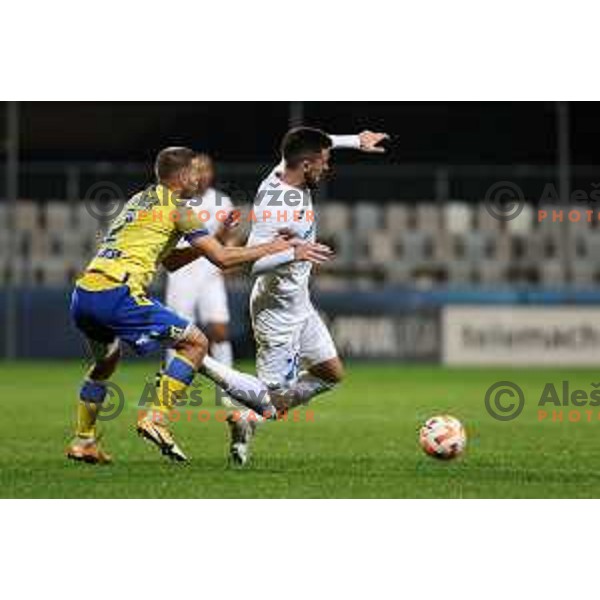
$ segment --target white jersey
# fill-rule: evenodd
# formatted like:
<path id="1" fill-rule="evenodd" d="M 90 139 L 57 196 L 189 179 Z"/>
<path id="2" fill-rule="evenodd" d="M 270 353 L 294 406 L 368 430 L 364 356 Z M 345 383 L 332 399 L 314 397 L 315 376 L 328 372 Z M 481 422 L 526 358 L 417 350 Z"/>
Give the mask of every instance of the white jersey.
<path id="1" fill-rule="evenodd" d="M 208 260 L 204 258 L 199 258 L 170 274 L 167 281 L 166 300 L 168 306 L 187 319 L 204 323 L 229 323 L 229 315 L 225 283 L 221 270 Z M 187 204 L 194 212 L 198 213 L 205 222 L 210 234 L 215 234 L 227 218 L 233 207 L 231 200 L 220 192 L 211 188 L 201 197 L 192 199 Z M 177 246 L 181 248 L 188 247 L 188 243 L 183 240 Z"/>
<path id="2" fill-rule="evenodd" d="M 279 178 L 280 169 L 276 168 L 259 186 L 253 209 L 254 217 L 248 245 L 254 245 L 270 241 L 283 229 L 290 230 L 294 236 L 307 241 L 316 241 L 316 225 L 315 214 L 310 191 L 288 185 Z M 285 318 L 288 323 L 301 321 L 312 309 L 309 294 L 309 283 L 312 267 L 310 263 L 302 261 L 284 264 L 272 271 L 259 275 L 255 280 L 251 300 L 254 314 L 259 310 L 285 312 Z"/>
<path id="3" fill-rule="evenodd" d="M 207 229 L 211 236 L 215 234 L 233 209 L 233 205 L 230 198 L 214 188 L 209 188 L 202 196 L 193 198 L 187 202 L 187 206 L 200 216 L 205 223 Z M 211 275 L 221 270 L 205 258 L 200 258 L 178 270 L 176 274 L 184 276 L 194 277 L 196 280 L 204 275 Z M 176 247 L 183 248 L 190 246 L 183 238 Z"/>
<path id="4" fill-rule="evenodd" d="M 254 334 L 257 347 L 256 367 L 259 378 L 272 388 L 285 388 L 294 384 L 300 366 L 307 368 L 335 358 L 337 354 L 334 342 L 325 324 L 311 303 L 309 292 L 309 283 L 312 267 L 309 262 L 290 262 L 258 275 L 253 288 L 250 306 Z M 283 170 L 282 163 L 261 183 L 253 208 L 254 216 L 248 245 L 271 241 L 281 229 L 289 229 L 295 236 L 308 241 L 315 241 L 317 233 L 316 216 L 310 192 L 287 185 L 278 177 Z M 333 148 L 360 148 L 360 136 L 331 136 Z"/>
<path id="5" fill-rule="evenodd" d="M 186 203 L 195 212 L 199 214 L 204 221 L 207 229 L 211 235 L 214 235 L 225 221 L 233 206 L 230 198 L 220 191 L 210 187 L 202 196 L 193 198 Z"/>

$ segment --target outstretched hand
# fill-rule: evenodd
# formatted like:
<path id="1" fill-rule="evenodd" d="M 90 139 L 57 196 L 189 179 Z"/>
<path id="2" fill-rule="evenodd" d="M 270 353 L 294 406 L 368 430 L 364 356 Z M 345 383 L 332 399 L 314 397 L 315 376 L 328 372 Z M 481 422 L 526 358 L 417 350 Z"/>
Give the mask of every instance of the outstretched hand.
<path id="1" fill-rule="evenodd" d="M 307 261 L 316 264 L 320 264 L 330 261 L 334 256 L 334 251 L 328 246 L 323 244 L 312 242 L 307 242 L 299 240 L 293 240 L 292 242 L 295 252 L 295 261 Z"/>
<path id="2" fill-rule="evenodd" d="M 389 134 L 372 132 L 367 130 L 362 132 L 359 134 L 360 144 L 360 148 L 363 152 L 372 153 L 385 153 L 386 149 L 379 145 L 381 142 L 390 138 Z"/>

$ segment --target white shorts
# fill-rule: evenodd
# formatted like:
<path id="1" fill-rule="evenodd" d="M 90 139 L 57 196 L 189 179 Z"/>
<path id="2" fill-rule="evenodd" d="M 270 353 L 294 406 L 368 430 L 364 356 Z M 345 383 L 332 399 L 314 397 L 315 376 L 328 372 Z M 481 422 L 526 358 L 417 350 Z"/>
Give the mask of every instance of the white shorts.
<path id="1" fill-rule="evenodd" d="M 224 278 L 220 270 L 209 263 L 203 259 L 201 259 L 169 274 L 167 283 L 166 298 L 166 304 L 181 316 L 191 321 L 205 325 L 209 323 L 228 323 L 230 319 L 226 289 Z"/>
<path id="2" fill-rule="evenodd" d="M 253 318 L 253 325 L 257 348 L 256 366 L 258 378 L 270 387 L 279 388 L 293 385 L 300 369 L 305 369 L 337 357 L 337 351 L 333 340 L 325 324 L 315 309 L 312 307 L 307 317 L 300 322 L 288 327 L 279 315 L 269 315 L 269 311 L 262 311 L 259 317 Z"/>

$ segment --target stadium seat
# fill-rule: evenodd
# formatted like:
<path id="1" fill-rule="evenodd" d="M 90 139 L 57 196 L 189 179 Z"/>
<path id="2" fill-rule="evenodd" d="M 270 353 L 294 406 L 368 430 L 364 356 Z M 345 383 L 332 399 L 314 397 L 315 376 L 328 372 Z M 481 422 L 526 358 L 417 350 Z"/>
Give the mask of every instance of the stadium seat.
<path id="1" fill-rule="evenodd" d="M 348 283 L 346 278 L 325 273 L 321 273 L 316 279 L 316 288 L 321 291 L 340 291 L 344 290 L 348 288 Z"/>
<path id="2" fill-rule="evenodd" d="M 29 261 L 14 255 L 10 261 L 9 256 L 5 255 L 4 257 L 0 256 L 0 280 L 3 284 L 7 284 L 9 281 L 18 286 L 30 283 L 30 272 Z"/>
<path id="3" fill-rule="evenodd" d="M 476 229 L 486 231 L 496 231 L 502 228 L 503 222 L 494 217 L 489 211 L 485 203 L 479 203 L 477 206 L 475 216 L 475 221 Z"/>
<path id="4" fill-rule="evenodd" d="M 541 280 L 544 285 L 548 287 L 559 287 L 564 284 L 565 280 L 564 263 L 560 260 L 544 260 L 540 266 Z"/>
<path id="5" fill-rule="evenodd" d="M 12 251 L 10 244 L 11 240 L 10 239 L 9 232 L 5 229 L 0 229 L 0 257 L 7 257 Z"/>
<path id="6" fill-rule="evenodd" d="M 430 232 L 437 232 L 441 230 L 442 226 L 442 207 L 438 204 L 430 202 L 417 202 L 415 209 L 415 218 L 416 228 L 421 231 Z"/>
<path id="7" fill-rule="evenodd" d="M 578 286 L 586 286 L 594 284 L 598 273 L 598 265 L 590 262 L 580 263 L 576 262 L 571 265 L 571 279 L 572 283 Z"/>
<path id="8" fill-rule="evenodd" d="M 532 205 L 527 203 L 522 206 L 521 212 L 514 218 L 506 221 L 506 228 L 512 235 L 526 235 L 533 229 L 534 223 L 534 209 Z"/>
<path id="9" fill-rule="evenodd" d="M 477 264 L 476 269 L 477 275 L 476 280 L 484 286 L 488 286 L 492 285 L 495 286 L 507 283 L 506 282 L 506 264 L 500 261 L 494 260 L 486 260 Z"/>
<path id="10" fill-rule="evenodd" d="M 593 206 L 571 206 L 564 214 L 564 218 L 565 226 L 568 230 L 574 232 L 590 230 L 595 225 L 594 221 L 597 220 L 597 215 Z M 586 212 L 591 210 L 592 212 L 591 219 Z"/>
<path id="11" fill-rule="evenodd" d="M 448 278 L 450 286 L 454 285 L 469 284 L 473 282 L 473 266 L 465 261 L 457 262 L 451 262 L 448 266 Z"/>
<path id="12" fill-rule="evenodd" d="M 43 261 L 45 259 L 50 257 L 52 253 L 52 236 L 43 230 L 39 230 L 31 236 L 29 246 L 29 257 L 34 262 L 39 260 Z"/>
<path id="13" fill-rule="evenodd" d="M 450 260 L 453 260 L 455 251 L 457 246 L 455 240 L 456 236 L 448 234 L 446 231 L 441 231 L 431 237 L 432 247 L 432 258 L 437 262 L 445 263 Z"/>
<path id="14" fill-rule="evenodd" d="M 351 265 L 354 257 L 354 251 L 355 239 L 351 231 L 347 230 L 340 230 L 329 234 L 320 236 L 320 241 L 330 245 L 334 250 L 336 254 L 335 260 L 328 266 L 328 270 L 334 270 L 337 268 L 346 268 Z"/>
<path id="15" fill-rule="evenodd" d="M 413 231 L 407 231 L 396 237 L 394 247 L 397 260 L 405 261 L 407 265 L 411 266 L 423 264 L 429 262 L 433 259 L 433 245 L 431 237 L 428 233 L 418 230 Z"/>
<path id="16" fill-rule="evenodd" d="M 397 202 L 386 205 L 384 213 L 384 228 L 391 232 L 403 232 L 410 228 L 410 211 L 408 205 Z"/>
<path id="17" fill-rule="evenodd" d="M 16 204 L 15 219 L 15 229 L 18 231 L 34 231 L 38 230 L 40 225 L 39 218 L 39 208 L 36 202 L 28 200 L 18 200 Z"/>
<path id="18" fill-rule="evenodd" d="M 450 234 L 464 234 L 472 228 L 473 214 L 472 208 L 467 203 L 461 202 L 449 202 L 443 206 L 443 226 L 446 232 Z"/>
<path id="19" fill-rule="evenodd" d="M 562 230 L 556 230 L 547 229 L 544 231 L 536 231 L 531 234 L 534 237 L 538 238 L 540 245 L 541 257 L 544 261 L 559 259 L 565 255 L 565 236 Z"/>
<path id="20" fill-rule="evenodd" d="M 73 208 L 70 202 L 64 201 L 49 201 L 45 206 L 45 210 L 44 212 L 46 229 L 50 231 L 66 231 L 72 229 L 74 225 L 73 220 Z"/>
<path id="21" fill-rule="evenodd" d="M 571 234 L 568 239 L 569 243 L 567 247 L 571 261 L 578 264 L 582 261 L 593 261 L 600 260 L 600 231 L 596 230 L 586 230 L 584 231 L 578 231 Z"/>
<path id="22" fill-rule="evenodd" d="M 63 232 L 61 236 L 61 241 L 62 253 L 67 257 L 77 258 L 84 255 L 87 259 L 91 257 L 90 239 L 91 234 L 87 232 L 71 229 Z"/>
<path id="23" fill-rule="evenodd" d="M 387 231 L 381 231 L 369 236 L 365 240 L 364 246 L 366 249 L 366 257 L 368 264 L 379 266 L 384 265 L 395 260 L 394 249 L 394 239 Z M 361 259 L 359 255 L 358 259 L 359 263 Z"/>
<path id="24" fill-rule="evenodd" d="M 395 284 L 399 284 L 408 285 L 412 280 L 410 268 L 404 262 L 394 261 L 387 265 L 387 270 L 386 268 L 388 283 Z"/>
<path id="25" fill-rule="evenodd" d="M 319 209 L 318 218 L 319 231 L 321 236 L 326 236 L 341 231 L 349 232 L 351 228 L 351 215 L 350 208 L 345 204 L 333 202 L 326 202 Z"/>
<path id="26" fill-rule="evenodd" d="M 72 276 L 73 268 L 70 262 L 65 261 L 63 257 L 47 258 L 44 260 L 34 260 L 31 264 L 31 270 L 34 284 L 51 287 L 64 286 L 69 285 L 72 281 Z"/>
<path id="27" fill-rule="evenodd" d="M 381 226 L 380 222 L 381 212 L 380 207 L 374 203 L 360 203 L 354 207 L 354 229 L 360 233 L 365 232 L 369 232 L 377 229 Z"/>
<path id="28" fill-rule="evenodd" d="M 75 210 L 75 225 L 80 231 L 95 232 L 101 230 L 102 227 L 98 220 L 92 217 L 82 200 L 81 203 L 77 204 Z"/>
<path id="29" fill-rule="evenodd" d="M 469 231 L 462 238 L 464 245 L 464 259 L 471 264 L 487 261 L 494 258 L 496 254 L 496 237 L 491 231 Z"/>

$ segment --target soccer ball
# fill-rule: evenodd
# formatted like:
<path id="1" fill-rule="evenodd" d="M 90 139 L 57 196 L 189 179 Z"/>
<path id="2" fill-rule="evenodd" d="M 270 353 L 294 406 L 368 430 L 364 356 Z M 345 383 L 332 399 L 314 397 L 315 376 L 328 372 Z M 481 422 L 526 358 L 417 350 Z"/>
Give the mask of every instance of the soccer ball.
<path id="1" fill-rule="evenodd" d="M 423 450 L 431 456 L 441 459 L 451 459 L 460 455 L 463 451 L 466 445 L 466 435 L 463 426 L 459 420 L 449 415 L 435 416 L 427 420 L 420 430 L 419 438 L 419 442 Z"/>

